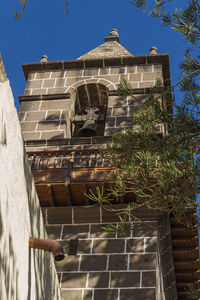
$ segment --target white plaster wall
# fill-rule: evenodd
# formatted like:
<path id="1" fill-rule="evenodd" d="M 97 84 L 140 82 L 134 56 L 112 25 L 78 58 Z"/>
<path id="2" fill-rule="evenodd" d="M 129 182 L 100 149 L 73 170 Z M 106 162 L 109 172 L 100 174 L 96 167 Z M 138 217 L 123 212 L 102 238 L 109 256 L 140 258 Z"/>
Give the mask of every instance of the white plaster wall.
<path id="1" fill-rule="evenodd" d="M 55 269 L 52 254 L 40 250 L 30 249 L 28 243 L 30 236 L 42 238 L 47 236 L 45 231 L 38 199 L 33 181 L 31 171 L 27 159 L 24 148 L 20 125 L 18 119 L 11 90 L 9 84 L 8 80 L 4 82 L 0 82 L 0 299 L 3 300 L 52 300 L 61 299 L 59 286 Z"/>

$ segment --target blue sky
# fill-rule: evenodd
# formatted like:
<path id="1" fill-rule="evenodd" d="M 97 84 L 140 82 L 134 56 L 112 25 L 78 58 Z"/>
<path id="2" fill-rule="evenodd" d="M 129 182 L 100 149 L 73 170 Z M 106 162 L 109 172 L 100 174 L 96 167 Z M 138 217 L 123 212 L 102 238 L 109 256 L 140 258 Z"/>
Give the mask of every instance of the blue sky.
<path id="1" fill-rule="evenodd" d="M 25 85 L 25 81 L 21 65 L 23 63 L 38 62 L 43 54 L 47 54 L 50 61 L 74 59 L 94 48 L 104 42 L 104 37 L 108 35 L 112 28 L 117 28 L 119 32 L 121 44 L 134 55 L 138 55 L 147 54 L 151 46 L 157 46 L 159 53 L 170 53 L 170 59 L 172 84 L 177 82 L 179 73 L 178 66 L 184 55 L 185 44 L 180 34 L 173 32 L 167 27 L 162 26 L 159 19 L 153 18 L 143 13 L 137 13 L 129 0 L 69 0 L 69 14 L 67 15 L 65 11 L 65 0 L 54 1 L 50 0 L 29 0 L 27 6 L 21 19 L 17 20 L 14 18 L 13 9 L 20 10 L 19 0 L 1 0 L 0 9 L 0 49 L 4 62 L 8 78 L 9 78 L 13 92 L 17 109 L 19 109 L 18 96 L 22 95 Z M 182 5 L 182 0 L 175 0 L 172 8 Z"/>
<path id="2" fill-rule="evenodd" d="M 178 66 L 183 59 L 184 53 L 184 49 L 188 47 L 180 34 L 172 31 L 167 27 L 162 26 L 159 19 L 153 18 L 143 13 L 137 13 L 134 7 L 130 4 L 129 0 L 69 0 L 69 14 L 67 15 L 65 11 L 65 0 L 54 1 L 50 0 L 29 0 L 23 16 L 18 20 L 14 19 L 13 9 L 20 11 L 19 0 L 1 0 L 0 5 L 0 51 L 2 55 L 8 77 L 11 85 L 15 100 L 15 104 L 18 110 L 19 108 L 18 96 L 23 95 L 23 91 L 25 86 L 25 81 L 21 65 L 22 63 L 39 62 L 43 54 L 47 54 L 50 61 L 75 59 L 104 42 L 104 37 L 108 35 L 112 28 L 118 28 L 121 44 L 134 55 L 138 55 L 147 54 L 151 46 L 157 46 L 159 53 L 170 53 L 170 58 L 171 75 L 172 85 L 178 81 L 179 71 Z M 188 2 L 181 0 L 173 0 L 171 7 L 172 11 L 176 7 L 180 7 Z M 176 90 L 176 101 L 182 95 Z"/>

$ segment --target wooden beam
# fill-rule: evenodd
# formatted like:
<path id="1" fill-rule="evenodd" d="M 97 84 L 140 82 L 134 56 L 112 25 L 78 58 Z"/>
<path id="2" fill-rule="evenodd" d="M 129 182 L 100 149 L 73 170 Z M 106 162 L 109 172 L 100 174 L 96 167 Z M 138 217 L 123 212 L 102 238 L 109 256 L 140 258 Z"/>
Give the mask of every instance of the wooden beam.
<path id="1" fill-rule="evenodd" d="M 48 198 L 50 205 L 50 206 L 54 206 L 54 201 L 53 196 L 52 185 L 51 184 L 47 184 L 47 190 Z"/>

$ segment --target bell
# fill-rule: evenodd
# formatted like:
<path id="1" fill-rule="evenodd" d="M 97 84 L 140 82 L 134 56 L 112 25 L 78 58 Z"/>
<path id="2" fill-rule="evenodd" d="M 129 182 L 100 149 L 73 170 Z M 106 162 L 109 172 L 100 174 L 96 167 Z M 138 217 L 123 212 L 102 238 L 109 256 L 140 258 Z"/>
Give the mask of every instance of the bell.
<path id="1" fill-rule="evenodd" d="M 97 136 L 97 132 L 95 120 L 86 120 L 83 125 L 78 131 L 78 136 L 81 137 L 86 137 Z"/>

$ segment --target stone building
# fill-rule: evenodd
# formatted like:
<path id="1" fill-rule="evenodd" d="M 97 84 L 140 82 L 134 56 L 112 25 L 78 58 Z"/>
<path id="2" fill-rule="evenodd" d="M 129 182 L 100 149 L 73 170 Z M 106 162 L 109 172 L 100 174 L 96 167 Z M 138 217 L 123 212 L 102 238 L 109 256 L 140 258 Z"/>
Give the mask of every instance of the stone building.
<path id="1" fill-rule="evenodd" d="M 57 263 L 57 271 L 62 290 L 63 299 L 80 300 L 98 300 L 103 298 L 107 300 L 123 300 L 127 299 L 150 300 L 165 300 L 186 299 L 185 285 L 198 279 L 198 245 L 197 236 L 175 222 L 166 215 L 152 212 L 144 209 L 136 212 L 142 221 L 125 237 L 119 234 L 111 235 L 105 232 L 101 227 L 110 222 L 119 223 L 119 218 L 115 213 L 96 206 L 88 206 L 93 203 L 85 196 L 90 190 L 95 191 L 97 187 L 107 188 L 108 184 L 107 179 L 111 169 L 111 161 L 102 158 L 99 154 L 99 150 L 104 148 L 111 135 L 116 132 L 123 131 L 130 127 L 129 119 L 149 93 L 149 88 L 153 86 L 157 78 L 163 81 L 165 88 L 170 85 L 169 54 L 158 54 L 156 48 L 152 47 L 148 55 L 134 56 L 120 44 L 117 30 L 113 29 L 102 45 L 74 60 L 48 62 L 45 55 L 39 63 L 22 64 L 27 82 L 23 96 L 19 96 L 20 104 L 19 117 L 27 154 L 30 162 L 49 238 L 59 240 L 66 250 L 67 254 L 64 261 Z M 118 96 L 116 90 L 121 78 L 125 77 L 129 83 L 135 98 Z M 123 198 L 117 208 L 134 199 Z M 161 126 L 160 130 L 164 132 L 165 128 Z"/>

